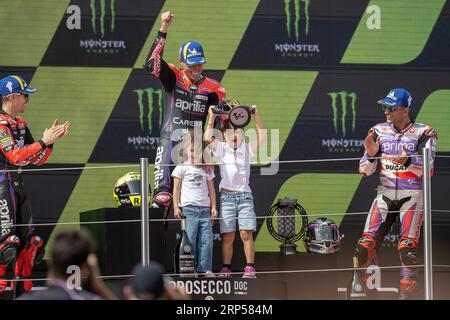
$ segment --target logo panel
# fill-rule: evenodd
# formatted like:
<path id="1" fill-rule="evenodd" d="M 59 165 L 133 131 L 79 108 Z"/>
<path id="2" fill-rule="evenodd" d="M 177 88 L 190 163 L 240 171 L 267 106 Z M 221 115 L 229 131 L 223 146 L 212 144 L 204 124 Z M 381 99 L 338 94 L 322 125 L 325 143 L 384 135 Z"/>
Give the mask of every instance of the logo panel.
<path id="1" fill-rule="evenodd" d="M 332 121 L 334 132 L 334 137 L 322 139 L 322 147 L 327 148 L 329 152 L 358 152 L 363 150 L 364 139 L 359 138 L 357 139 L 351 139 L 349 136 L 354 134 L 356 130 L 357 117 L 357 93 L 343 90 L 344 91 L 330 92 L 326 93 L 330 98 L 330 105 L 332 112 Z"/>
<path id="2" fill-rule="evenodd" d="M 304 66 L 319 65 L 338 65 L 358 23 L 358 19 L 364 11 L 366 6 L 363 2 L 355 0 L 348 0 L 344 6 L 341 1 L 329 0 L 285 0 L 281 1 L 261 0 L 236 53 L 231 63 L 230 68 L 240 68 L 279 69 L 281 68 L 300 69 Z"/>
<path id="3" fill-rule="evenodd" d="M 136 136 L 128 136 L 128 144 L 133 145 L 136 150 L 141 149 L 148 150 L 155 149 L 159 142 L 159 134 L 162 124 L 164 114 L 163 109 L 163 91 L 159 88 L 147 87 L 149 88 L 139 88 L 132 90 L 136 95 L 136 106 L 139 110 L 139 121 L 141 130 L 141 134 Z"/>
<path id="4" fill-rule="evenodd" d="M 40 65 L 97 66 L 126 66 L 131 67 L 134 63 L 160 10 L 163 1 L 159 0 L 155 1 L 135 0 L 131 6 L 128 1 L 122 0 L 72 0 L 67 9 Z"/>
<path id="5" fill-rule="evenodd" d="M 308 37 L 310 29 L 310 8 L 311 0 L 284 0 L 286 20 L 286 30 L 289 41 L 287 42 L 275 44 L 275 51 L 285 57 L 298 57 L 307 58 L 311 57 L 315 54 L 320 54 L 320 48 L 318 43 L 308 43 Z"/>
<path id="6" fill-rule="evenodd" d="M 108 162 L 119 163 L 123 162 L 130 163 L 136 162 L 139 157 L 148 157 L 150 162 L 154 160 L 159 140 L 159 136 L 164 116 L 163 103 L 163 92 L 162 87 L 158 79 L 148 74 L 148 72 L 141 70 L 134 70 L 131 74 L 116 104 L 104 129 L 90 158 L 89 162 Z"/>

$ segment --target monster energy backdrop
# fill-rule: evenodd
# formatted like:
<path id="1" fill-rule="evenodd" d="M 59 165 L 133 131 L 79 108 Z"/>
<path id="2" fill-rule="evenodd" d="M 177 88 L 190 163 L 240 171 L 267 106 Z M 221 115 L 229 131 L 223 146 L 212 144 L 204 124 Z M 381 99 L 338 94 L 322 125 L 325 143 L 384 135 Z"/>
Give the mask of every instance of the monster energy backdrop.
<path id="1" fill-rule="evenodd" d="M 40 91 L 31 98 L 25 116 L 36 138 L 55 118 L 71 121 L 71 134 L 57 144 L 47 167 L 60 167 L 129 164 L 137 164 L 139 157 L 154 157 L 163 115 L 161 84 L 142 69 L 143 62 L 160 25 L 159 17 L 162 11 L 171 10 L 176 17 L 169 31 L 164 56 L 166 60 L 176 64 L 179 45 L 189 39 L 202 42 L 207 59 L 206 74 L 222 82 L 230 98 L 257 105 L 267 129 L 279 129 L 280 150 L 272 152 L 271 159 L 288 160 L 361 157 L 363 142 L 369 128 L 385 118 L 376 102 L 395 87 L 406 87 L 413 95 L 412 115 L 418 121 L 433 125 L 439 134 L 438 155 L 450 155 L 449 105 L 450 95 L 450 3 L 444 0 L 422 1 L 398 0 L 259 0 L 233 1 L 209 0 L 70 0 L 14 0 L 2 6 L 0 17 L 0 76 L 20 74 Z M 351 267 L 350 253 L 363 227 L 365 215 L 345 216 L 346 212 L 367 212 L 375 194 L 378 176 L 363 178 L 357 173 L 358 161 L 302 163 L 281 164 L 277 176 L 261 176 L 259 166 L 253 166 L 251 185 L 254 195 L 257 215 L 266 215 L 272 204 L 282 197 L 296 198 L 310 215 L 343 214 L 331 216 L 346 235 L 339 262 L 341 266 Z M 111 193 L 115 180 L 131 169 L 117 168 L 105 170 L 53 171 L 26 174 L 26 182 L 37 222 L 62 222 L 79 221 L 79 212 L 98 208 L 114 206 Z M 449 161 L 441 157 L 436 162 L 432 199 L 434 209 L 448 209 Z M 259 220 L 255 246 L 259 255 L 279 252 L 278 243 L 269 235 L 264 220 Z M 444 224 L 447 220 L 445 214 L 436 214 L 434 220 L 436 225 L 435 242 L 443 247 L 450 242 Z M 395 229 L 386 239 L 386 251 L 395 253 L 381 263 L 396 265 L 395 243 L 397 235 Z M 52 227 L 41 227 L 37 230 L 49 241 L 56 230 Z M 450 255 L 444 250 L 435 255 L 435 261 L 448 264 Z"/>

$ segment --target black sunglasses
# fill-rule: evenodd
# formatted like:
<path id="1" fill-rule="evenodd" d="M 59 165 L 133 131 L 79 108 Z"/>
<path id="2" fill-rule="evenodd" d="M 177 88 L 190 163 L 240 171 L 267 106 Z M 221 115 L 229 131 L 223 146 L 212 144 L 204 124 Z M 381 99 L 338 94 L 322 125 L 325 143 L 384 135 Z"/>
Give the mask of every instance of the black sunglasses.
<path id="1" fill-rule="evenodd" d="M 381 106 L 384 113 L 388 108 L 391 112 L 393 112 L 397 110 L 403 109 L 405 107 L 397 106 L 391 106 L 383 103 L 382 105 L 381 103 Z M 394 109 L 397 108 L 399 109 Z"/>

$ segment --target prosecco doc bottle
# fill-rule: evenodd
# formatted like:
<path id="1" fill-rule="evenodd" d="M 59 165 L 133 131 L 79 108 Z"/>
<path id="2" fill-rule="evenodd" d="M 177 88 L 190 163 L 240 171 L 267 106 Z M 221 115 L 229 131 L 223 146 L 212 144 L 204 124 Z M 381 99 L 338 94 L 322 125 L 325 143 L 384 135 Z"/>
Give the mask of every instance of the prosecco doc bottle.
<path id="1" fill-rule="evenodd" d="M 176 273 L 180 275 L 180 277 L 191 277 L 195 276 L 195 268 L 196 262 L 195 251 L 189 239 L 188 235 L 186 231 L 186 220 L 184 216 L 181 220 L 181 235 L 179 240 L 176 246 L 175 253 L 175 269 Z"/>
<path id="2" fill-rule="evenodd" d="M 359 261 L 357 257 L 353 257 L 353 265 L 355 269 L 353 275 L 352 279 L 347 288 L 346 297 L 347 295 L 347 300 L 361 300 L 365 299 L 367 295 L 366 291 L 365 286 L 362 282 L 360 277 L 359 272 L 356 268 L 359 268 Z"/>

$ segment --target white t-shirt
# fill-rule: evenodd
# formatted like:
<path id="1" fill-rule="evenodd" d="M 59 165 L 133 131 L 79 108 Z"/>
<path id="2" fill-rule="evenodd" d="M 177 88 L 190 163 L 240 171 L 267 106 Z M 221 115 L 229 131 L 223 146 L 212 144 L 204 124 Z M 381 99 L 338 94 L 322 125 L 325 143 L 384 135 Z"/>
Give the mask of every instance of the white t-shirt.
<path id="1" fill-rule="evenodd" d="M 180 202 L 180 206 L 183 207 L 189 205 L 209 207 L 211 202 L 209 196 L 207 182 L 211 180 L 215 177 L 214 172 L 207 173 L 203 168 L 194 166 L 192 165 L 184 164 L 182 165 L 177 165 L 172 173 L 172 177 L 176 177 L 181 179 Z"/>
<path id="2" fill-rule="evenodd" d="M 219 186 L 219 190 L 226 189 L 239 192 L 252 192 L 249 185 L 250 171 L 250 164 L 251 158 L 255 155 L 250 145 L 243 142 L 236 150 L 228 145 L 226 142 L 218 142 L 214 150 L 214 154 L 219 160 L 219 164 L 221 177 L 221 181 Z"/>

